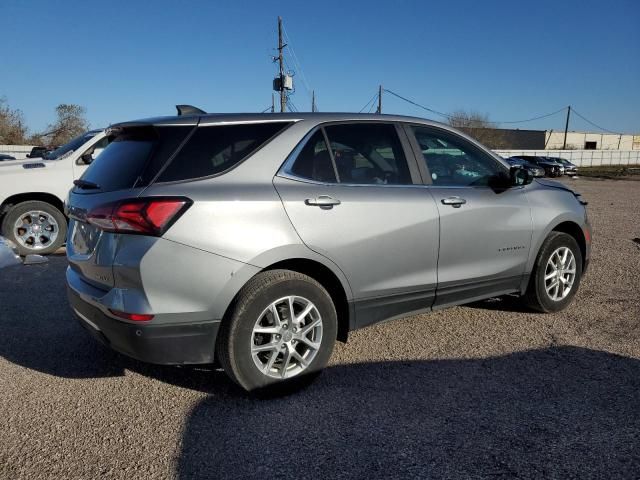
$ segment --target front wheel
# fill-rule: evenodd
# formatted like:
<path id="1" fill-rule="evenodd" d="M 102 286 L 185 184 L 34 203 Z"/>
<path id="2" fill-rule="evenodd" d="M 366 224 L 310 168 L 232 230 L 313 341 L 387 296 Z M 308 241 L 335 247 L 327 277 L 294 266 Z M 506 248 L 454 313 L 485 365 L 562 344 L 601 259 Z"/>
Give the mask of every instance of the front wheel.
<path id="1" fill-rule="evenodd" d="M 331 298 L 327 292 L 317 281 L 303 274 L 287 270 L 270 270 L 256 275 L 239 293 L 232 311 L 223 321 L 218 338 L 216 349 L 219 362 L 231 379 L 248 391 L 272 391 L 280 386 L 299 386 L 314 378 L 326 365 L 332 352 L 337 332 L 337 315 Z"/>
<path id="2" fill-rule="evenodd" d="M 64 214 L 54 206 L 48 203 L 40 201 L 27 201 L 14 205 L 5 216 L 2 225 L 2 235 L 15 243 L 20 255 L 37 254 L 47 255 L 54 252 L 63 245 L 67 231 L 67 223 Z"/>
<path id="3" fill-rule="evenodd" d="M 524 299 L 528 306 L 536 310 L 547 313 L 560 311 L 564 309 L 570 304 L 578 289 L 582 274 L 582 256 L 581 251 L 574 237 L 562 232 L 551 232 L 543 244 L 536 260 Z"/>

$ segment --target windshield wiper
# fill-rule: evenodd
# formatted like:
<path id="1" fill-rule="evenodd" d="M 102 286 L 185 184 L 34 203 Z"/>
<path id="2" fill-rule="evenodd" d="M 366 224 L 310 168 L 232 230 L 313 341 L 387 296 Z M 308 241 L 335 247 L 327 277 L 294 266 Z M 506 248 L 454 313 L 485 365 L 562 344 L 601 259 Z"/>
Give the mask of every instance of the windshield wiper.
<path id="1" fill-rule="evenodd" d="M 73 184 L 78 187 L 82 189 L 100 189 L 101 187 L 97 184 L 96 183 L 80 179 L 73 181 Z"/>

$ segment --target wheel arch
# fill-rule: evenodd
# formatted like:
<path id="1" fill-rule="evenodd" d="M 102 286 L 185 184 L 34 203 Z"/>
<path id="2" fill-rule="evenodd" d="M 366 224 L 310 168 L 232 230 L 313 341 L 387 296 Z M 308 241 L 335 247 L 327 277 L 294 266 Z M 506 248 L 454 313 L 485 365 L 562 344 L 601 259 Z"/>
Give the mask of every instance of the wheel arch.
<path id="1" fill-rule="evenodd" d="M 545 241 L 552 232 L 558 232 L 565 233 L 572 236 L 578 244 L 582 255 L 582 266 L 584 271 L 587 264 L 588 247 L 583 228 L 580 223 L 574 216 L 562 215 L 547 223 L 546 228 L 538 233 L 534 230 L 534 239 L 530 253 L 525 273 L 520 288 L 521 294 L 524 294 L 526 290 L 537 259 L 541 249 Z"/>
<path id="2" fill-rule="evenodd" d="M 354 316 L 344 287 L 341 280 L 330 268 L 318 261 L 305 258 L 293 258 L 276 262 L 264 268 L 262 271 L 278 269 L 284 269 L 294 271 L 308 276 L 312 278 L 322 285 L 327 291 L 331 297 L 336 309 L 338 324 L 338 332 L 337 339 L 343 342 L 347 341 L 349 331 L 353 329 Z"/>
<path id="3" fill-rule="evenodd" d="M 572 221 L 563 221 L 552 228 L 550 232 L 558 232 L 565 233 L 571 236 L 575 239 L 579 246 L 581 253 L 582 259 L 582 263 L 583 271 L 585 268 L 585 264 L 587 257 L 587 247 L 586 240 L 583 229 L 576 223 Z"/>
<path id="4" fill-rule="evenodd" d="M 348 332 L 354 328 L 355 322 L 355 316 L 353 304 L 349 302 L 351 298 L 351 291 L 346 279 L 340 270 L 336 271 L 322 261 L 309 255 L 303 255 L 303 251 L 299 251 L 300 256 L 282 257 L 268 252 L 269 262 L 252 262 L 252 272 L 249 276 L 237 275 L 242 278 L 242 283 L 234 283 L 233 296 L 229 302 L 222 316 L 223 321 L 229 317 L 235 307 L 239 293 L 244 285 L 261 272 L 278 269 L 284 269 L 294 271 L 308 276 L 319 282 L 329 293 L 336 308 L 338 323 L 338 341 L 347 342 Z M 257 271 L 255 266 L 259 267 Z"/>
<path id="5" fill-rule="evenodd" d="M 64 201 L 54 194 L 45 192 L 29 192 L 25 193 L 21 193 L 9 196 L 0 205 L 0 217 L 7 213 L 12 206 L 28 201 L 41 201 L 49 204 L 57 208 L 60 212 L 64 214 Z"/>

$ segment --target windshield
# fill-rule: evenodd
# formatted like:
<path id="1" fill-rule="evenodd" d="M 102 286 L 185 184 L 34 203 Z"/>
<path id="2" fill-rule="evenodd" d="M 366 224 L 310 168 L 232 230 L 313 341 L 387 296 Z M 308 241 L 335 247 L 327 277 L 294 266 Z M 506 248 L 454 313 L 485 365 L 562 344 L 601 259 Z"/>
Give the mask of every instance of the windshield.
<path id="1" fill-rule="evenodd" d="M 87 132 L 75 138 L 66 144 L 52 151 L 45 154 L 43 158 L 47 160 L 54 160 L 58 159 L 64 155 L 68 155 L 79 148 L 90 139 L 94 137 L 98 132 Z"/>

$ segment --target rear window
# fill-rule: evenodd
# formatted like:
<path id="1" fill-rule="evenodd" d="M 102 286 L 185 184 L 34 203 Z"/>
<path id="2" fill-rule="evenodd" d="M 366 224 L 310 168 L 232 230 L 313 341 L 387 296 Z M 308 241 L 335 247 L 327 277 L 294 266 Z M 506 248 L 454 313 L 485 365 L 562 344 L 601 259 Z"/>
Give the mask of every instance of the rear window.
<path id="1" fill-rule="evenodd" d="M 159 182 L 169 182 L 199 178 L 219 174 L 235 166 L 261 147 L 270 139 L 287 127 L 290 123 L 282 122 L 269 122 L 265 123 L 216 126 L 199 126 L 180 151 L 161 174 L 158 179 Z"/>
<path id="2" fill-rule="evenodd" d="M 126 129 L 115 137 L 112 141 L 91 164 L 80 179 L 99 185 L 98 189 L 74 189 L 85 193 L 92 193 L 105 192 L 147 186 L 167 161 L 176 151 L 188 134 L 195 127 L 191 126 L 178 127 L 138 127 Z"/>

